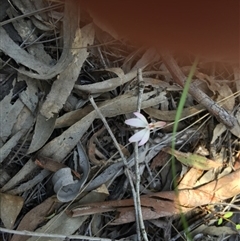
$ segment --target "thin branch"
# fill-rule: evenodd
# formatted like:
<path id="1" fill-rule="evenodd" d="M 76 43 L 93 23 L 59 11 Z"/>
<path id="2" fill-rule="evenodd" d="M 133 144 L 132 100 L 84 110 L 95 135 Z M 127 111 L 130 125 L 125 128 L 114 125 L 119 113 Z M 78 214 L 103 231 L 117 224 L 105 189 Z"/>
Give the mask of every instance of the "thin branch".
<path id="1" fill-rule="evenodd" d="M 140 229 L 142 236 L 145 241 L 148 241 L 148 239 L 144 224 L 143 219 L 141 207 L 140 192 L 140 183 L 141 179 L 139 167 L 139 158 L 138 147 L 138 143 L 136 142 L 134 146 L 135 160 L 135 169 L 136 181 L 135 185 L 136 191 L 136 204 L 135 208 L 136 214 L 136 222 L 137 228 L 138 238 L 139 240 L 142 239 L 138 236 L 140 236 L 139 228 Z M 142 73 L 142 69 L 138 69 L 138 78 L 139 92 L 137 106 L 137 112 L 140 112 L 141 110 L 142 97 L 144 89 Z"/>
<path id="2" fill-rule="evenodd" d="M 201 104 L 213 115 L 217 118 L 217 120 L 225 125 L 230 129 L 238 125 L 237 119 L 216 103 L 193 83 L 191 83 L 189 90 L 189 92 L 197 102 Z M 166 53 L 162 56 L 165 65 L 171 74 L 173 78 L 180 86 L 184 87 L 186 79 L 186 77 L 181 70 L 174 59 L 170 54 Z"/>
<path id="3" fill-rule="evenodd" d="M 125 167 L 125 173 L 129 180 L 132 190 L 133 197 L 135 208 L 137 203 L 136 198 L 136 191 L 133 183 L 131 174 L 128 168 L 128 163 L 125 157 L 122 152 L 122 151 L 117 141 L 108 124 L 106 119 L 102 114 L 95 102 L 92 96 L 90 94 L 89 99 L 92 105 L 96 111 L 103 122 L 115 145 L 121 157 Z"/>
<path id="4" fill-rule="evenodd" d="M 53 234 L 41 233 L 37 232 L 25 231 L 26 230 L 22 231 L 13 230 L 2 228 L 0 226 L 0 232 L 14 234 L 28 236 L 43 237 L 52 238 L 67 239 L 71 240 L 69 239 L 89 240 L 98 241 L 112 241 L 112 239 L 102 238 L 95 237 L 91 237 L 80 235 L 69 235 Z"/>

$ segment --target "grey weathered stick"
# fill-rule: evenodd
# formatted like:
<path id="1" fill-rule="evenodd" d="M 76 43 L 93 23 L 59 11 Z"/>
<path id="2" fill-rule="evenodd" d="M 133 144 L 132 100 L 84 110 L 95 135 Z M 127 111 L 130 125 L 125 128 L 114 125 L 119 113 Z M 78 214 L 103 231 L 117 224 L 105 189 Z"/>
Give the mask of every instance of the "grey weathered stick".
<path id="1" fill-rule="evenodd" d="M 135 169 L 136 181 L 135 185 L 136 191 L 136 200 L 135 207 L 136 219 L 138 239 L 141 240 L 140 231 L 139 233 L 140 230 L 144 241 L 148 241 L 147 232 L 146 234 L 145 226 L 143 220 L 142 210 L 141 208 L 140 189 L 140 179 L 141 181 L 139 166 L 139 158 L 138 147 L 138 143 L 136 142 L 134 146 L 135 158 Z M 142 70 L 143 69 L 139 68 L 137 78 L 138 76 L 139 92 L 137 106 L 137 112 L 139 112 L 140 114 L 141 109 L 142 97 L 144 89 L 144 87 L 143 83 L 144 83 L 142 75 Z"/>
<path id="2" fill-rule="evenodd" d="M 203 92 L 193 83 L 192 82 L 189 89 L 189 93 L 193 96 L 196 101 L 204 106 L 210 113 L 216 117 L 218 121 L 222 123 L 227 127 L 230 129 L 234 127 L 238 123 L 236 118 L 230 114 L 216 103 L 208 96 Z M 170 54 L 166 53 L 162 56 L 165 65 L 171 74 L 173 78 L 177 83 L 183 87 L 184 87 L 186 79 L 186 77 L 173 58 Z"/>

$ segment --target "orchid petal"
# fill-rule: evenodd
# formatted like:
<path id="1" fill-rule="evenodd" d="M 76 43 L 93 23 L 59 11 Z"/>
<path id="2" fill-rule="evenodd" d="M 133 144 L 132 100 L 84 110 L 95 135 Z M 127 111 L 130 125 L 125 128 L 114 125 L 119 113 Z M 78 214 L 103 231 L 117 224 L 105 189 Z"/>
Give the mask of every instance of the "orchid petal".
<path id="1" fill-rule="evenodd" d="M 156 122 L 154 124 L 155 128 L 158 127 L 162 127 L 166 125 L 168 123 L 161 121 Z"/>
<path id="2" fill-rule="evenodd" d="M 147 129 L 144 129 L 136 133 L 132 136 L 129 138 L 129 142 L 137 142 L 141 140 L 143 140 L 141 139 L 145 136 L 146 132 L 150 132 L 149 133 L 151 132 Z"/>
<path id="3" fill-rule="evenodd" d="M 148 125 L 148 121 L 146 119 L 142 114 L 138 112 L 136 112 L 132 113 L 145 123 L 145 126 Z"/>
<path id="4" fill-rule="evenodd" d="M 131 126 L 138 127 L 146 127 L 146 124 L 141 120 L 137 118 L 131 118 L 133 119 L 129 119 L 125 121 L 126 124 Z"/>
<path id="5" fill-rule="evenodd" d="M 156 128 L 160 128 L 164 127 L 167 123 L 162 121 L 157 121 L 159 122 L 156 122 L 148 124 L 148 126 L 151 130 Z"/>
<path id="6" fill-rule="evenodd" d="M 145 133 L 138 145 L 139 146 L 141 146 L 145 144 L 149 139 L 150 134 L 150 130 L 148 129 L 146 133 L 145 131 Z"/>

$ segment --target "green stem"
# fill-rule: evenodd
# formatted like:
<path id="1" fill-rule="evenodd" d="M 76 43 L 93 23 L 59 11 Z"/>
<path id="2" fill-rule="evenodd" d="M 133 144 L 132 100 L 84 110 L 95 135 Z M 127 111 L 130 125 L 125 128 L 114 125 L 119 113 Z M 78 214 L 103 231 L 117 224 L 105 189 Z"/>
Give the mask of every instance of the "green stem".
<path id="1" fill-rule="evenodd" d="M 172 151 L 175 150 L 175 142 L 177 131 L 178 123 L 181 117 L 182 112 L 187 98 L 188 92 L 191 82 L 193 76 L 195 72 L 198 62 L 198 58 L 196 58 L 192 66 L 184 87 L 183 92 L 181 96 L 180 101 L 178 106 L 174 124 L 173 129 L 172 147 Z M 177 187 L 177 182 L 175 177 L 176 175 L 175 156 L 174 158 L 173 154 L 171 158 L 172 164 L 172 171 L 174 182 L 174 187 L 176 195 L 177 197 L 179 193 Z M 184 227 L 185 233 L 186 231 L 187 237 L 191 240 L 192 240 L 189 233 L 188 229 L 188 225 L 184 215 L 182 213 L 181 206 L 179 202 L 179 207 L 181 215 L 181 219 Z"/>

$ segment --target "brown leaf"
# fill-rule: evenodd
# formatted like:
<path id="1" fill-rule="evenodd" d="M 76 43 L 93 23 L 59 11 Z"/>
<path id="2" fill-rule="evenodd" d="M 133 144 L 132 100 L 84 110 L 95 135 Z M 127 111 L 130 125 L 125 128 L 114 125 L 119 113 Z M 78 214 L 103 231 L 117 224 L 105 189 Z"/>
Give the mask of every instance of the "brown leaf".
<path id="1" fill-rule="evenodd" d="M 178 213 L 188 211 L 195 207 L 221 201 L 232 197 L 240 193 L 240 188 L 240 169 L 218 180 L 214 181 L 195 189 L 187 189 L 179 190 L 177 197 L 174 191 L 159 192 L 152 194 L 141 196 L 141 205 L 143 212 L 143 218 L 144 220 L 168 216 L 171 216 Z M 74 217 L 74 216 L 78 216 L 103 212 L 114 211 L 120 212 L 119 217 L 112 224 L 119 224 L 131 222 L 135 220 L 133 199 L 128 199 L 124 200 L 109 201 L 96 203 L 90 203 L 71 210 L 70 214 Z"/>
<path id="2" fill-rule="evenodd" d="M 10 195 L 5 193 L 0 193 L 0 217 L 6 228 L 11 229 L 12 229 L 16 219 L 23 206 L 24 200 L 22 197 Z"/>
<path id="3" fill-rule="evenodd" d="M 179 182 L 178 189 L 191 188 L 193 188 L 196 182 L 201 175 L 202 175 L 203 171 L 204 170 L 200 170 L 193 168 L 191 168 L 184 176 L 180 183 Z"/>
<path id="4" fill-rule="evenodd" d="M 89 159 L 93 164 L 98 166 L 103 165 L 105 164 L 107 160 L 106 159 L 101 153 L 101 152 L 97 150 L 95 142 L 96 142 L 96 138 L 100 135 L 105 131 L 105 127 L 103 127 L 99 130 L 90 138 L 88 146 L 88 155 Z M 98 152 L 98 158 L 102 158 L 102 160 L 98 160 L 95 156 L 96 156 Z"/>
<path id="5" fill-rule="evenodd" d="M 47 199 L 39 205 L 34 208 L 27 213 L 21 221 L 19 225 L 18 226 L 17 230 L 24 230 L 33 231 L 38 225 L 42 223 L 49 214 L 51 214 L 57 205 L 57 201 L 56 197 L 51 197 Z M 16 234 L 12 237 L 11 241 L 24 241 L 28 239 L 30 237 L 28 236 L 24 236 L 16 235 Z"/>
<path id="6" fill-rule="evenodd" d="M 166 164 L 170 157 L 170 155 L 165 152 L 161 152 L 163 151 L 160 152 L 154 157 L 150 167 L 152 169 L 156 169 L 156 167 L 164 166 Z"/>
<path id="7" fill-rule="evenodd" d="M 217 168 L 222 166 L 222 164 L 220 163 L 218 163 L 203 156 L 195 154 L 189 153 L 185 153 L 175 150 L 170 149 L 172 148 L 164 148 L 163 151 L 165 151 L 170 154 L 174 155 L 177 159 L 178 160 L 185 165 L 191 167 L 201 170 L 208 170 L 212 168 Z"/>

